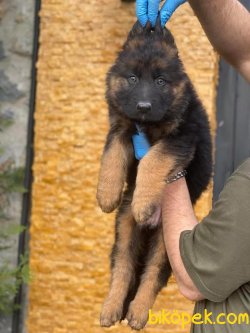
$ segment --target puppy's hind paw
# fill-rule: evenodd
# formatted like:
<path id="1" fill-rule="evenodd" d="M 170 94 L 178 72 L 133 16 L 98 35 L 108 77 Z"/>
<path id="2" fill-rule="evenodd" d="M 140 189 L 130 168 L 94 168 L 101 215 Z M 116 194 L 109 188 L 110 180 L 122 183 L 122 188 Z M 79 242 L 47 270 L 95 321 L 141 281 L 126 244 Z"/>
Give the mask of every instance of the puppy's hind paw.
<path id="1" fill-rule="evenodd" d="M 115 324 L 116 322 L 121 320 L 122 314 L 122 307 L 117 306 L 114 304 L 104 304 L 100 317 L 100 326 L 105 327 L 109 327 Z"/>
<path id="2" fill-rule="evenodd" d="M 135 330 L 139 330 L 143 329 L 147 322 L 148 318 L 148 309 L 144 308 L 144 306 L 138 306 L 138 304 L 131 302 L 126 318 L 128 320 L 128 324 L 131 328 Z"/>

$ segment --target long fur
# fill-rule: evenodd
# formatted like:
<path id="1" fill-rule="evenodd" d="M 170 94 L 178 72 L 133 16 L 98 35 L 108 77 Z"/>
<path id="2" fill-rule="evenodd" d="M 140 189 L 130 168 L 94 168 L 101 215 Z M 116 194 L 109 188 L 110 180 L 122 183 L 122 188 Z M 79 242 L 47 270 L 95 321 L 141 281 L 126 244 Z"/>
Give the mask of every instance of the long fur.
<path id="1" fill-rule="evenodd" d="M 98 202 L 103 211 L 109 212 L 118 207 L 115 230 L 116 234 L 111 256 L 111 281 L 109 294 L 104 303 L 101 315 L 101 326 L 110 326 L 126 317 L 132 329 L 140 329 L 145 326 L 148 316 L 148 310 L 152 307 L 158 292 L 167 283 L 171 270 L 164 245 L 161 223 L 154 227 L 151 222 L 160 206 L 162 193 L 166 178 L 179 170 L 187 169 L 186 179 L 193 205 L 208 185 L 212 170 L 212 152 L 210 130 L 207 116 L 190 80 L 185 72 L 172 35 L 166 28 L 162 29 L 158 20 L 156 27 L 153 31 L 149 23 L 144 29 L 138 21 L 132 29 L 122 49 L 107 76 L 107 89 L 106 96 L 109 108 L 110 128 L 103 153 L 97 193 Z M 136 132 L 136 122 L 146 134 L 151 144 L 150 152 L 139 162 L 135 158 L 131 138 Z M 142 108 L 145 104 L 150 107 Z"/>

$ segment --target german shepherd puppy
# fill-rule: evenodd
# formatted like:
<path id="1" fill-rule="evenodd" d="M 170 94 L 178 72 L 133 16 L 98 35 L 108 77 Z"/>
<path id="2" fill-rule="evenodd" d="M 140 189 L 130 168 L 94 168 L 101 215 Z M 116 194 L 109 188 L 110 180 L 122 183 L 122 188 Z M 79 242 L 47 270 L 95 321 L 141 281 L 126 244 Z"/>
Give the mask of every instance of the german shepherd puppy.
<path id="1" fill-rule="evenodd" d="M 102 157 L 97 194 L 98 203 L 103 211 L 109 213 L 119 206 L 116 218 L 115 233 L 115 241 L 111 254 L 111 277 L 110 290 L 103 306 L 100 318 L 100 325 L 108 327 L 126 317 L 131 328 L 139 330 L 144 327 L 148 318 L 148 311 L 152 307 L 158 292 L 167 282 L 171 273 L 171 269 L 164 244 L 161 222 L 153 227 L 149 224 L 154 221 L 154 214 L 161 207 L 162 193 L 168 177 L 183 169 L 187 170 L 186 179 L 193 205 L 208 185 L 211 176 L 212 168 L 211 139 L 207 115 L 182 65 L 172 34 L 166 28 L 162 29 L 158 18 L 156 26 L 153 30 L 148 22 L 144 29 L 139 22 L 134 25 L 122 49 L 107 76 L 107 89 L 106 96 L 109 108 L 110 127 Z M 136 133 L 136 123 L 147 136 L 151 146 L 150 150 L 139 162 L 135 159 L 131 136 Z"/>

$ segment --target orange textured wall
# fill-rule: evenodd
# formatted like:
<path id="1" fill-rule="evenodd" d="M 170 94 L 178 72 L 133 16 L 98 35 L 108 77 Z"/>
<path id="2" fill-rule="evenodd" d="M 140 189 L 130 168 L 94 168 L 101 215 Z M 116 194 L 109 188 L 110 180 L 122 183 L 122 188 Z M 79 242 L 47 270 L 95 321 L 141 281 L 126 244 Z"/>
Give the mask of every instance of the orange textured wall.
<path id="1" fill-rule="evenodd" d="M 109 278 L 109 265 L 108 258 L 113 239 L 113 215 L 106 215 L 97 207 L 95 196 L 99 161 L 107 129 L 107 108 L 104 98 L 106 72 L 113 61 L 135 19 L 133 3 L 123 3 L 119 0 L 42 0 L 40 46 L 38 66 L 38 81 L 35 120 L 35 158 L 33 167 L 34 177 L 32 200 L 30 255 L 30 264 L 34 277 L 30 287 L 27 326 L 29 333 L 97 333 L 106 331 L 119 332 L 131 332 L 130 328 L 118 326 L 110 329 L 99 328 L 99 314 L 102 302 L 108 290 Z M 208 111 L 213 131 L 215 127 L 215 99 L 217 72 L 217 57 L 208 42 L 198 22 L 188 5 L 184 5 L 175 15 L 170 24 L 186 68 L 198 91 Z M 155 311 L 162 309 L 192 312 L 193 305 L 179 294 L 172 279 L 169 286 L 161 292 L 154 307 Z M 146 328 L 144 332 L 188 332 L 180 325 L 153 325 Z M 196 209 L 199 218 L 207 214 L 211 204 L 211 189 L 203 197 Z"/>

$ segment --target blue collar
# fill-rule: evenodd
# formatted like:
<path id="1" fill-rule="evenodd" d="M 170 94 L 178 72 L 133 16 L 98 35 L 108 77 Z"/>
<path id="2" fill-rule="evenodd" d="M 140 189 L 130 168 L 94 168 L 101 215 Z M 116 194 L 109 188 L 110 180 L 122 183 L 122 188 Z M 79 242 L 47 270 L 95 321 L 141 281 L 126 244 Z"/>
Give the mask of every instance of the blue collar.
<path id="1" fill-rule="evenodd" d="M 134 149 L 135 157 L 138 160 L 140 160 L 146 155 L 150 148 L 151 147 L 147 137 L 145 133 L 142 130 L 139 124 L 135 123 L 136 129 L 137 129 L 137 133 L 133 135 L 132 136 L 132 140 Z"/>

